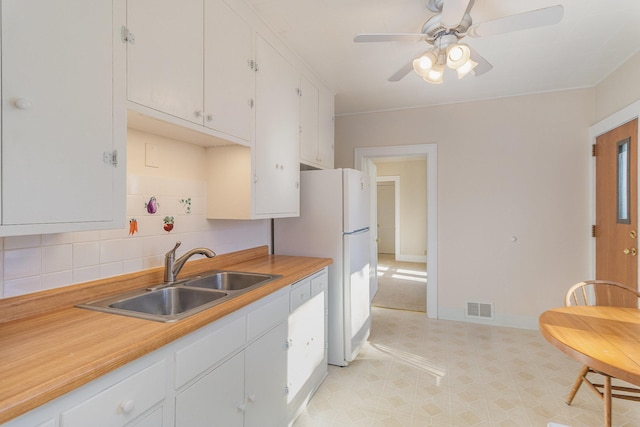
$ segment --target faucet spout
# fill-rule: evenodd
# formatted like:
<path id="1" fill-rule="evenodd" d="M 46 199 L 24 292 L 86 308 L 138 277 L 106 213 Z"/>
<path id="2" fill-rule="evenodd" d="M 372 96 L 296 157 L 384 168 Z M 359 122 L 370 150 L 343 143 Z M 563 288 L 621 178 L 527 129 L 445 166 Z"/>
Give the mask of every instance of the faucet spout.
<path id="1" fill-rule="evenodd" d="M 212 258 L 217 255 L 212 250 L 205 248 L 196 248 L 189 251 L 177 259 L 175 259 L 175 253 L 177 249 L 181 244 L 179 240 L 173 249 L 165 254 L 164 283 L 171 283 L 175 281 L 177 276 L 188 259 L 194 255 L 203 255 L 209 258 Z"/>

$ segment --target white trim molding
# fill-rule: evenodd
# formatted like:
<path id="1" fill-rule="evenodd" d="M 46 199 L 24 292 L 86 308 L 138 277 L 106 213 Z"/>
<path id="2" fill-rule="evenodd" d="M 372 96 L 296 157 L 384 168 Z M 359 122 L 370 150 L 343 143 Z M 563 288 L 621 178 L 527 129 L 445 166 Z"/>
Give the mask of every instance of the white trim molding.
<path id="1" fill-rule="evenodd" d="M 363 171 L 363 163 L 367 161 L 392 157 L 406 157 L 426 156 L 427 160 L 427 269 L 428 274 L 427 295 L 427 316 L 431 318 L 438 318 L 438 265 L 437 234 L 438 230 L 437 223 L 437 144 L 423 144 L 417 145 L 355 148 L 355 168 Z"/>

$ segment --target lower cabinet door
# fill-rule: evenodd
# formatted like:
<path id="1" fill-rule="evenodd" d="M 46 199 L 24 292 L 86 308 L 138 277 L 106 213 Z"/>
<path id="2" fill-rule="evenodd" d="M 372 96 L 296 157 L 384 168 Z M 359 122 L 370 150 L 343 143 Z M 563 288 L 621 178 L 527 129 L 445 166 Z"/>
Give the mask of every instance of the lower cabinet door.
<path id="1" fill-rule="evenodd" d="M 176 400 L 176 427 L 242 427 L 245 406 L 244 385 L 244 351 L 233 357 L 177 395 Z"/>
<path id="2" fill-rule="evenodd" d="M 245 349 L 245 366 L 247 406 L 245 417 L 245 427 L 254 427 L 277 426 L 282 424 L 286 415 L 287 404 L 286 389 L 287 361 L 287 351 L 285 345 L 287 337 L 287 322 L 282 322 Z"/>

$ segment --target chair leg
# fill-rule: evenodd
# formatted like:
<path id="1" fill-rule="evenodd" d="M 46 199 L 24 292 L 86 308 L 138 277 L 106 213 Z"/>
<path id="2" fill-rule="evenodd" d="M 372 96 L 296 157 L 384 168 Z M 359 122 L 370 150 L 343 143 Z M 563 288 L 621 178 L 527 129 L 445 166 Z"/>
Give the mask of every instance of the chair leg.
<path id="1" fill-rule="evenodd" d="M 581 370 L 579 374 L 574 383 L 566 402 L 567 405 L 571 405 L 572 402 L 578 390 L 582 384 L 584 378 L 587 374 L 589 370 L 589 367 L 585 365 Z"/>
<path id="2" fill-rule="evenodd" d="M 611 384 L 611 377 L 605 374 L 604 379 L 604 392 L 603 396 L 604 406 L 604 423 L 605 427 L 611 427 L 612 420 L 611 415 L 612 410 L 611 405 L 612 407 Z"/>

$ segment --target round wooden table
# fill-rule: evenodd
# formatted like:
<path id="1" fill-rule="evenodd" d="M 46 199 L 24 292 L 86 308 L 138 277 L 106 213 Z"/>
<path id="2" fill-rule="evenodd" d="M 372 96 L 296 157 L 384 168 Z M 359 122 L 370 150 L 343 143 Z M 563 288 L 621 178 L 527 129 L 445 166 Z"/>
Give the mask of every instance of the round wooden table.
<path id="1" fill-rule="evenodd" d="M 640 386 L 640 309 L 598 306 L 572 306 L 548 310 L 539 317 L 539 325 L 541 333 L 547 340 L 561 351 L 595 370 L 638 386 Z M 605 380 L 605 390 L 603 398 L 605 407 L 605 425 L 611 425 L 611 394 L 610 381 Z"/>

